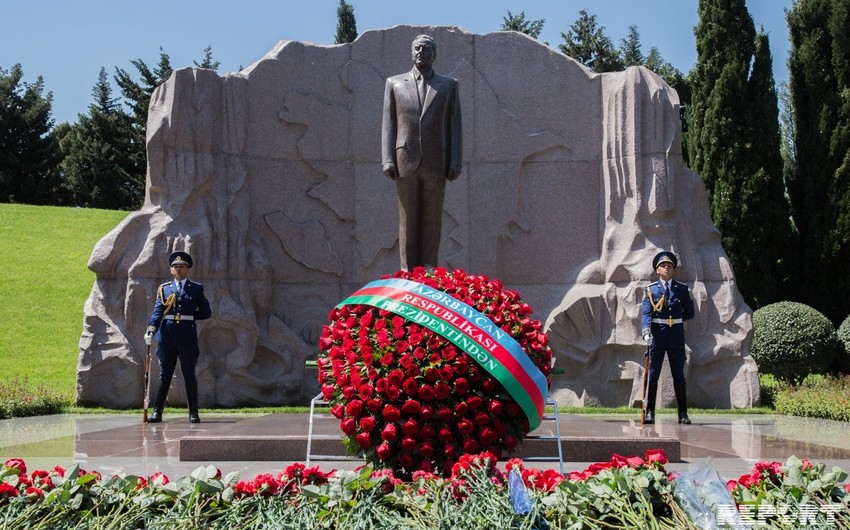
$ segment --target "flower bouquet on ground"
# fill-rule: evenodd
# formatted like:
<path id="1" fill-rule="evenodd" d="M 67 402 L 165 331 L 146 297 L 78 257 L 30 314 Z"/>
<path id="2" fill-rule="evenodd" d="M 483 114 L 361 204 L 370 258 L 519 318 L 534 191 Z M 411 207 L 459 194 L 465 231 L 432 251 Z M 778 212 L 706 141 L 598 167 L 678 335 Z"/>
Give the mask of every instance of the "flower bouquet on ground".
<path id="1" fill-rule="evenodd" d="M 784 464 L 777 462 L 757 462 L 751 471 L 735 480 L 728 481 L 727 486 L 736 504 L 718 512 L 718 522 L 728 521 L 730 512 L 739 517 L 745 527 L 772 528 L 833 528 L 850 529 L 850 483 L 846 483 L 849 474 L 837 466 L 828 472 L 824 464 L 815 464 L 792 455 Z"/>
<path id="2" fill-rule="evenodd" d="M 323 397 L 331 404 L 331 412 L 339 421 L 349 455 L 364 454 L 368 463 L 393 469 L 403 477 L 420 470 L 448 475 L 461 455 L 489 451 L 498 456 L 515 449 L 528 432 L 540 424 L 550 383 L 551 352 L 540 322 L 531 318 L 532 310 L 514 290 L 506 289 L 500 281 L 445 268 L 426 269 L 419 267 L 410 272 L 400 271 L 365 286 L 332 310 L 320 340 L 319 376 Z"/>

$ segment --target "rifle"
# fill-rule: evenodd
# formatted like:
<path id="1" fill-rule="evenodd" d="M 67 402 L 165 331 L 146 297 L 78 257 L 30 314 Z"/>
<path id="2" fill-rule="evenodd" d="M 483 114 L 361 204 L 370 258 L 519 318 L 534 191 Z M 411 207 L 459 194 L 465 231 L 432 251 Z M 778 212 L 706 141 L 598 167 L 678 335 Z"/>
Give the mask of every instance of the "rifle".
<path id="1" fill-rule="evenodd" d="M 143 423 L 147 423 L 148 417 L 148 411 L 150 396 L 149 383 L 149 379 L 151 363 L 151 345 L 147 344 L 147 351 L 145 359 L 144 384 L 143 418 Z"/>
<path id="2" fill-rule="evenodd" d="M 647 344 L 647 348 L 645 354 L 645 358 L 643 380 L 642 404 L 641 421 L 641 425 L 645 424 L 646 409 L 647 403 L 648 377 L 648 373 L 650 360 L 649 349 L 649 344 Z"/>

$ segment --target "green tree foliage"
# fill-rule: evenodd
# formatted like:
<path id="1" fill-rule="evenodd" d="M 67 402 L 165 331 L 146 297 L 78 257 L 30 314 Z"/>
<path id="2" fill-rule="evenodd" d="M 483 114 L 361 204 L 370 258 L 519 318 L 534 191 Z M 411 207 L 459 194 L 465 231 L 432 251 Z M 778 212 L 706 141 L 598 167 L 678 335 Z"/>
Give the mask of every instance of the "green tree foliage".
<path id="1" fill-rule="evenodd" d="M 204 58 L 201 62 L 193 61 L 194 65 L 199 68 L 212 70 L 217 71 L 221 62 L 213 60 L 212 51 L 211 46 L 207 46 L 204 50 Z"/>
<path id="2" fill-rule="evenodd" d="M 800 234 L 799 264 L 796 285 L 799 299 L 820 309 L 835 322 L 839 322 L 850 313 L 850 276 L 846 273 L 850 258 L 850 0 L 797 0 L 787 14 L 792 49 L 788 61 L 791 99 L 794 115 L 794 144 L 795 156 L 794 173 L 787 183 L 794 220 Z M 817 273 L 811 274 L 810 266 L 816 267 Z"/>
<path id="3" fill-rule="evenodd" d="M 341 0 L 337 9 L 337 24 L 335 38 L 335 44 L 352 43 L 358 36 L 353 6 L 343 0 Z"/>
<path id="4" fill-rule="evenodd" d="M 630 25 L 628 29 L 628 34 L 626 38 L 621 41 L 620 51 L 623 62 L 625 66 L 636 66 L 645 64 L 645 59 L 641 48 L 640 36 L 636 25 Z"/>
<path id="5" fill-rule="evenodd" d="M 140 208 L 144 196 L 145 178 L 145 167 L 139 167 L 138 146 L 132 145 L 137 137 L 133 130 L 132 117 L 121 109 L 117 99 L 113 97 L 106 71 L 103 67 L 100 72 L 98 81 L 93 90 L 94 103 L 90 105 L 88 114 L 79 116 L 79 121 L 62 134 L 60 143 L 64 156 L 61 166 L 64 177 L 64 185 L 70 192 L 74 206 L 130 210 Z"/>
<path id="6" fill-rule="evenodd" d="M 696 67 L 691 74 L 691 102 L 686 113 L 688 128 L 686 139 L 690 165 L 705 181 L 713 220 L 721 234 L 722 244 L 729 256 L 736 274 L 738 288 L 750 304 L 757 307 L 783 299 L 788 280 L 788 265 L 781 257 L 793 251 L 788 243 L 794 240 L 783 186 L 777 99 L 772 74 L 772 61 L 766 34 L 757 34 L 744 0 L 699 0 L 699 22 L 695 30 L 698 56 Z"/>
<path id="7" fill-rule="evenodd" d="M 131 121 L 128 144 L 132 151 L 129 155 L 136 173 L 132 175 L 132 181 L 145 183 L 147 162 L 146 145 L 146 131 L 148 111 L 151 97 L 155 89 L 169 78 L 173 72 L 169 57 L 160 46 L 160 58 L 156 67 L 152 69 L 141 59 L 132 60 L 131 63 L 135 68 L 141 78 L 137 81 L 125 70 L 116 67 L 115 80 L 130 111 Z M 203 64 L 217 65 L 213 60 L 208 47 Z"/>
<path id="8" fill-rule="evenodd" d="M 44 94 L 44 84 L 41 76 L 33 83 L 23 82 L 23 69 L 19 63 L 8 70 L 0 68 L 0 202 L 11 202 L 35 204 L 51 204 L 62 203 L 59 191 L 59 178 L 56 168 L 60 156 L 58 144 L 52 130 L 54 121 L 51 116 L 52 108 L 52 93 Z"/>
<path id="9" fill-rule="evenodd" d="M 500 29 L 503 31 L 517 31 L 528 35 L 533 38 L 538 38 L 546 19 L 540 19 L 532 21 L 527 19 L 524 11 L 515 16 L 509 11 L 507 11 L 507 16 L 503 17 L 503 22 Z"/>
<path id="10" fill-rule="evenodd" d="M 610 39 L 604 32 L 604 27 L 598 25 L 596 15 L 591 15 L 583 8 L 579 13 L 579 18 L 566 33 L 560 33 L 565 43 L 558 45 L 561 52 L 577 60 L 597 73 L 623 70 L 624 66 L 622 58 Z"/>

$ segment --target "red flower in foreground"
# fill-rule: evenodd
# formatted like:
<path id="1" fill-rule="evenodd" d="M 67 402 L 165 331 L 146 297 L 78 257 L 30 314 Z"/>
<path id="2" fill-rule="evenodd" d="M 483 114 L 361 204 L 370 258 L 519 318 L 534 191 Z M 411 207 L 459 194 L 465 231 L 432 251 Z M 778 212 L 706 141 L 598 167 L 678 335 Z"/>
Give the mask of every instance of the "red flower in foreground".
<path id="1" fill-rule="evenodd" d="M 528 420 L 521 408 L 504 387 L 471 357 L 447 339 L 423 325 L 387 311 L 366 305 L 348 305 L 332 310 L 319 342 L 321 350 L 317 364 L 323 396 L 330 403 L 332 414 L 338 418 L 350 454 L 364 453 L 369 463 L 390 468 L 408 477 L 415 471 L 445 473 L 466 453 L 488 451 L 497 456 L 514 449 L 529 432 Z M 410 272 L 398 271 L 392 277 L 410 280 L 447 294 L 488 317 L 490 330 L 506 334 L 518 342 L 535 366 L 548 378 L 552 354 L 540 322 L 530 318 L 532 310 L 515 291 L 505 288 L 500 281 L 458 270 L 451 271 L 439 267 L 429 271 L 419 267 Z"/>

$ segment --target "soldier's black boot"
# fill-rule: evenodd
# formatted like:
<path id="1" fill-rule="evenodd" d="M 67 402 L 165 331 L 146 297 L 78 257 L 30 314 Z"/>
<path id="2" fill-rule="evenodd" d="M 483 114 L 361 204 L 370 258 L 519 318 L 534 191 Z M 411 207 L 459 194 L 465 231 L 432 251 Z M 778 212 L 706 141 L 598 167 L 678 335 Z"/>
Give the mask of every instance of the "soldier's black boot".
<path id="1" fill-rule="evenodd" d="M 198 392 L 197 381 L 191 381 L 189 382 L 185 382 L 186 388 L 188 408 L 189 408 L 189 423 L 200 423 L 200 419 L 198 413 Z"/>
<path id="2" fill-rule="evenodd" d="M 678 423 L 688 425 L 692 423 L 688 416 L 687 408 L 686 387 L 686 383 L 683 381 L 679 383 L 674 383 L 674 390 L 677 402 Z"/>
<path id="3" fill-rule="evenodd" d="M 148 418 L 147 423 L 158 423 L 162 421 L 162 411 L 164 410 L 164 406 L 169 390 L 169 385 L 160 382 L 157 391 L 154 402 L 153 412 Z"/>
<path id="4" fill-rule="evenodd" d="M 648 382 L 646 399 L 647 399 L 644 421 L 644 424 L 655 424 L 655 411 L 657 387 L 657 382 Z"/>

